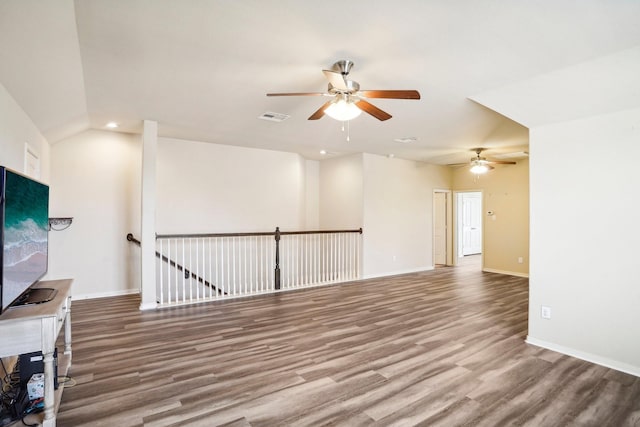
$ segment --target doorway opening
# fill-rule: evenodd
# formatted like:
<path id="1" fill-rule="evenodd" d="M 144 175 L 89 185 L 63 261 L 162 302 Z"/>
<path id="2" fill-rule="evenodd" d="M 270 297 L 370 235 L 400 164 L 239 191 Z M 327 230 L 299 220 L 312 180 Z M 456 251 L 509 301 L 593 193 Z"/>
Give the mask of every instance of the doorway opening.
<path id="1" fill-rule="evenodd" d="M 483 235 L 482 208 L 482 191 L 456 192 L 456 265 L 473 268 L 482 269 Z"/>

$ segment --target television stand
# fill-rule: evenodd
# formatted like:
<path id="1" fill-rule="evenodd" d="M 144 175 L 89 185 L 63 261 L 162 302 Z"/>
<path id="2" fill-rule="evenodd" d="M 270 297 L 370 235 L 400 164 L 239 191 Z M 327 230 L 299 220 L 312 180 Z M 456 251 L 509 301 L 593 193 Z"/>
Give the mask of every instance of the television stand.
<path id="1" fill-rule="evenodd" d="M 53 288 L 31 287 L 26 293 L 10 306 L 15 307 L 45 303 L 53 300 L 57 294 L 58 290 Z"/>
<path id="2" fill-rule="evenodd" d="M 58 353 L 58 375 L 66 376 L 71 363 L 72 352 L 71 345 L 71 279 L 38 282 L 33 288 L 51 288 L 57 291 L 54 299 L 46 303 L 29 305 L 22 307 L 10 307 L 0 315 L 0 357 L 7 357 L 39 351 L 43 353 L 44 371 L 44 414 L 33 414 L 44 427 L 56 427 L 56 412 L 62 396 L 64 384 L 59 384 L 58 390 L 54 390 L 54 353 L 56 346 L 56 341 L 62 329 L 64 333 L 64 354 Z"/>

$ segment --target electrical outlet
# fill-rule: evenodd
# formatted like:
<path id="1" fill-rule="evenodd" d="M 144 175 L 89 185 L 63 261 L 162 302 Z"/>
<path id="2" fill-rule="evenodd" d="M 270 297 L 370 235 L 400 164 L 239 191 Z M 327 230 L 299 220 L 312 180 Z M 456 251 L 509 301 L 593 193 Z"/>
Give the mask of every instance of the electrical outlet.
<path id="1" fill-rule="evenodd" d="M 551 308 L 547 306 L 541 306 L 541 317 L 545 319 L 551 319 Z"/>
<path id="2" fill-rule="evenodd" d="M 518 257 L 518 263 L 521 264 L 523 263 L 523 257 Z"/>

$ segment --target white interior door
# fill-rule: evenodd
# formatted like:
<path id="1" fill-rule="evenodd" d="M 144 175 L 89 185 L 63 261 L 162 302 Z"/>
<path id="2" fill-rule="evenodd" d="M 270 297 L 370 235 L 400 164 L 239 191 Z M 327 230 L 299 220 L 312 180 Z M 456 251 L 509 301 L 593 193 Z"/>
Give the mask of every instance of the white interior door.
<path id="1" fill-rule="evenodd" d="M 434 203 L 434 264 L 439 265 L 446 265 L 447 247 L 447 222 L 446 218 L 447 206 L 447 192 L 435 192 L 433 201 Z"/>
<path id="2" fill-rule="evenodd" d="M 462 193 L 462 255 L 480 254 L 482 251 L 482 194 L 479 192 Z"/>

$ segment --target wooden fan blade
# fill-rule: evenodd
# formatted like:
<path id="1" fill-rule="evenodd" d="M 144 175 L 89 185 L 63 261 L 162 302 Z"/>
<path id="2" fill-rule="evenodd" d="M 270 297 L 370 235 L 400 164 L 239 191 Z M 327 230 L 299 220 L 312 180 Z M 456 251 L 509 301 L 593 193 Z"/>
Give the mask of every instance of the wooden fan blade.
<path id="1" fill-rule="evenodd" d="M 328 101 L 316 111 L 307 119 L 310 120 L 317 120 L 323 117 L 324 116 L 324 112 L 329 105 L 330 105 L 332 101 Z"/>
<path id="2" fill-rule="evenodd" d="M 365 90 L 358 92 L 363 96 L 369 98 L 377 98 L 400 99 L 420 99 L 420 93 L 416 90 Z"/>
<path id="3" fill-rule="evenodd" d="M 270 96 L 321 96 L 326 95 L 325 93 L 321 92 L 307 92 L 303 93 L 268 93 L 265 95 Z"/>
<path id="4" fill-rule="evenodd" d="M 349 89 L 343 75 L 339 72 L 334 71 L 330 70 L 323 70 L 323 72 L 333 87 L 339 90 L 349 91 Z"/>
<path id="5" fill-rule="evenodd" d="M 382 121 L 388 120 L 392 117 L 391 115 L 382 110 L 370 103 L 364 100 L 359 100 L 355 102 L 355 105 L 363 111 L 369 114 Z"/>
<path id="6" fill-rule="evenodd" d="M 487 163 L 492 164 L 505 164 L 514 165 L 517 163 L 513 161 L 500 161 L 488 160 Z"/>

